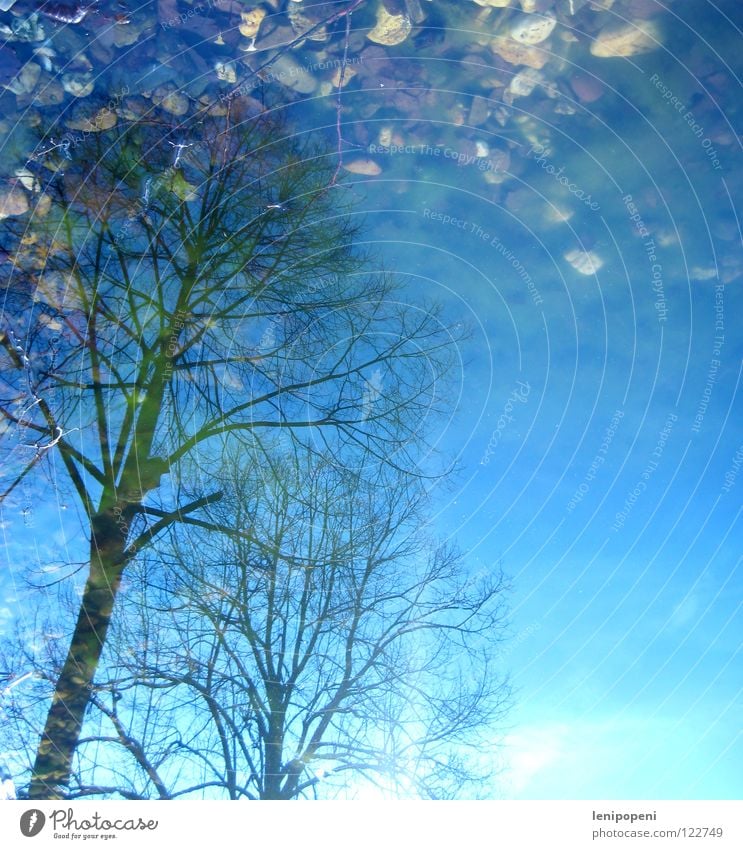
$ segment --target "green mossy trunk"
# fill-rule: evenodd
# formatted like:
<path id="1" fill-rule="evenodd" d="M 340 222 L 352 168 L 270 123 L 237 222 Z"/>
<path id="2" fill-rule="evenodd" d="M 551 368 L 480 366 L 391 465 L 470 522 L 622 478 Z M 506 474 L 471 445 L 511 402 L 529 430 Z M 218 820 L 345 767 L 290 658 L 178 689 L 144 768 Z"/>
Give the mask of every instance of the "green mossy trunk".
<path id="1" fill-rule="evenodd" d="M 78 743 L 86 709 L 89 702 L 94 678 L 102 652 L 123 570 L 127 559 L 126 545 L 127 527 L 122 515 L 110 510 L 96 516 L 93 521 L 93 535 L 91 545 L 90 573 L 86 582 L 78 618 L 64 665 L 57 681 L 51 706 L 38 750 L 29 790 L 29 799 L 65 799 L 65 790 L 69 784 L 74 754 Z"/>

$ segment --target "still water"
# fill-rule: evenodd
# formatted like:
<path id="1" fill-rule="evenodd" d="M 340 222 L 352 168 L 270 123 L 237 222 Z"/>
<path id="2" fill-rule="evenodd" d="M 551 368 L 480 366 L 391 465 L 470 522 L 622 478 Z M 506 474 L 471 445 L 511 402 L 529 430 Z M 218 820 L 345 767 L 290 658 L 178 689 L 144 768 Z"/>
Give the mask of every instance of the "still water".
<path id="1" fill-rule="evenodd" d="M 447 481 L 432 485 L 431 532 L 457 543 L 466 553 L 466 568 L 473 576 L 504 571 L 510 582 L 508 634 L 492 663 L 511 677 L 514 704 L 496 730 L 499 775 L 479 793 L 503 798 L 740 798 L 740 633 L 743 443 L 741 400 L 743 269 L 739 212 L 741 192 L 741 10 L 738 2 L 662 3 L 652 0 L 364 0 L 327 3 L 269 0 L 261 5 L 224 0 L 64 5 L 5 0 L 0 18 L 0 207 L 5 224 L 44 216 L 47 189 L 99 137 L 137 119 L 163 125 L 160 161 L 173 169 L 198 159 L 198 116 L 280 116 L 288 138 L 312 141 L 344 209 L 363 225 L 355 241 L 401 288 L 403 300 L 416 306 L 443 304 L 443 320 L 461 330 L 445 410 L 427 417 L 437 454 L 421 461 L 424 469 L 448 467 Z M 51 591 L 23 583 L 52 563 L 84 561 L 88 536 L 73 498 L 29 481 L 3 504 L 3 628 L 8 638 Z M 267 205 L 279 212 L 296 199 L 279 197 Z M 11 750 L 14 769 L 28 768 Z"/>

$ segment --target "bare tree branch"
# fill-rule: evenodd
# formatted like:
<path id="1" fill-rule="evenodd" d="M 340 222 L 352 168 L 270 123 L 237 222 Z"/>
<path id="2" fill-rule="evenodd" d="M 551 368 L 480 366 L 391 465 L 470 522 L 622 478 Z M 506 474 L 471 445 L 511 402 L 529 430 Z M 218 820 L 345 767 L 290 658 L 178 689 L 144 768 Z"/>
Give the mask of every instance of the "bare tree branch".
<path id="1" fill-rule="evenodd" d="M 407 305 L 385 274 L 366 274 L 370 258 L 354 245 L 357 229 L 341 194 L 327 189 L 335 178 L 321 151 L 308 142 L 302 147 L 266 114 L 234 125 L 227 119 L 204 116 L 178 127 L 184 144 L 191 145 L 174 166 L 167 125 L 142 119 L 85 139 L 57 182 L 50 213 L 33 221 L 34 238 L 46 251 L 43 269 L 26 260 L 12 220 L 1 222 L 0 241 L 13 263 L 5 284 L 0 353 L 0 412 L 9 424 L 6 495 L 38 469 L 59 458 L 86 517 L 90 549 L 89 571 L 38 749 L 29 795 L 33 798 L 64 798 L 71 778 L 75 753 L 120 588 L 136 555 L 177 524 L 205 533 L 228 530 L 230 521 L 213 519 L 210 474 L 230 446 L 260 457 L 267 434 L 277 434 L 285 451 L 320 455 L 331 451 L 339 466 L 359 458 L 417 475 L 415 447 L 423 419 L 442 405 L 452 336 L 431 304 Z M 264 663 L 279 674 L 293 644 L 285 633 L 280 650 L 267 638 Z M 14 341 L 13 318 L 23 315 L 27 332 L 21 344 Z M 274 549 L 256 544 L 252 530 L 244 541 L 266 556 Z M 346 20 L 358 3 L 353 2 L 333 14 Z M 305 649 L 293 642 L 297 659 Z"/>

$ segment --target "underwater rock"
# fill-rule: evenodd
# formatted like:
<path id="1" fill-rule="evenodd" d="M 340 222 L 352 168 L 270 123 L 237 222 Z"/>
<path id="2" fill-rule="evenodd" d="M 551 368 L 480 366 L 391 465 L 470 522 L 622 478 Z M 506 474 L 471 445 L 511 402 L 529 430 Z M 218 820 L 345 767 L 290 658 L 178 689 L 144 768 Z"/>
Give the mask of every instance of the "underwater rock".
<path id="1" fill-rule="evenodd" d="M 182 92 L 186 94 L 191 100 L 198 100 L 212 82 L 212 78 L 209 65 L 203 56 L 195 54 L 194 51 L 189 51 L 188 62 L 189 67 L 185 82 L 182 86 Z M 234 65 L 237 73 L 237 62 L 228 63 Z M 178 83 L 177 77 L 175 82 Z"/>
<path id="2" fill-rule="evenodd" d="M 116 57 L 115 42 L 118 30 L 126 30 L 128 26 L 117 23 L 115 26 L 107 28 L 101 32 L 97 33 L 97 37 L 89 42 L 86 48 L 93 58 L 96 67 L 107 66 L 113 63 Z"/>
<path id="3" fill-rule="evenodd" d="M 41 191 L 41 186 L 36 176 L 27 168 L 22 167 L 16 169 L 14 173 L 20 183 L 28 192 L 37 193 Z"/>
<path id="4" fill-rule="evenodd" d="M 564 259 L 576 270 L 580 273 L 587 276 L 595 273 L 604 265 L 604 261 L 593 251 L 585 251 L 574 249 L 564 255 Z"/>
<path id="5" fill-rule="evenodd" d="M 248 95 L 241 95 L 233 98 L 230 102 L 230 108 L 231 114 L 237 122 L 242 122 L 250 120 L 263 113 L 267 109 L 262 102 Z"/>
<path id="6" fill-rule="evenodd" d="M 474 0 L 474 2 L 481 6 L 486 7 L 504 8 L 509 6 L 511 4 L 511 0 Z"/>
<path id="7" fill-rule="evenodd" d="M 222 117 L 228 114 L 228 108 L 226 104 L 218 101 L 214 101 L 207 95 L 202 95 L 200 102 L 203 108 L 209 116 L 216 117 Z"/>
<path id="8" fill-rule="evenodd" d="M 490 114 L 490 103 L 486 98 L 476 95 L 473 98 L 468 117 L 468 123 L 472 126 L 481 126 L 486 122 Z"/>
<path id="9" fill-rule="evenodd" d="M 111 129 L 111 127 L 115 127 L 119 117 L 114 111 L 105 106 L 103 108 L 98 110 L 93 117 L 93 121 L 100 132 Z"/>
<path id="10" fill-rule="evenodd" d="M 419 0 L 405 0 L 405 8 L 408 15 L 414 24 L 420 24 L 425 19 L 426 15 L 423 10 Z"/>
<path id="11" fill-rule="evenodd" d="M 0 220 L 10 217 L 20 216 L 27 212 L 29 208 L 28 198 L 23 189 L 18 186 L 12 186 L 8 188 L 0 187 Z"/>
<path id="12" fill-rule="evenodd" d="M 24 121 L 28 127 L 39 127 L 43 122 L 43 117 L 37 109 L 27 108 L 24 114 Z"/>
<path id="13" fill-rule="evenodd" d="M 491 43 L 491 50 L 511 65 L 523 65 L 538 70 L 544 67 L 550 57 L 549 52 L 544 48 L 519 43 L 508 37 L 496 36 Z"/>
<path id="14" fill-rule="evenodd" d="M 52 59 L 57 57 L 56 51 L 48 45 L 42 45 L 33 49 L 33 54 L 35 59 L 42 67 L 44 71 L 51 72 L 54 70 Z"/>
<path id="15" fill-rule="evenodd" d="M 112 43 L 116 48 L 121 48 L 132 45 L 138 41 L 144 29 L 148 26 L 146 20 L 138 24 L 131 22 L 125 25 L 116 24 L 113 28 Z"/>
<path id="16" fill-rule="evenodd" d="M 510 116 L 510 110 L 505 106 L 496 106 L 491 114 L 496 124 L 501 127 L 505 127 L 509 120 Z"/>
<path id="17" fill-rule="evenodd" d="M 287 53 L 279 55 L 267 70 L 268 79 L 277 81 L 301 94 L 311 94 L 317 87 L 317 82 L 311 74 L 292 57 Z"/>
<path id="18" fill-rule="evenodd" d="M 592 103 L 599 99 L 604 93 L 604 86 L 597 78 L 583 73 L 580 73 L 573 76 L 570 80 L 570 86 L 573 91 L 581 103 Z"/>
<path id="19" fill-rule="evenodd" d="M 412 29 L 412 24 L 407 14 L 392 15 L 383 5 L 379 5 L 377 12 L 376 25 L 367 33 L 367 37 L 370 41 L 387 46 L 392 46 L 402 43 L 408 36 Z"/>
<path id="20" fill-rule="evenodd" d="M 437 8 L 430 8 L 433 4 L 427 3 L 424 17 L 420 22 L 413 14 L 408 5 L 407 10 L 412 22 L 418 25 L 412 40 L 415 50 L 431 50 L 436 51 L 445 45 L 447 32 L 447 16 Z"/>
<path id="21" fill-rule="evenodd" d="M 385 125 L 380 128 L 378 136 L 378 145 L 382 147 L 389 147 L 393 142 L 393 138 L 394 132 L 392 126 L 388 125 Z"/>
<path id="22" fill-rule="evenodd" d="M 237 76 L 235 64 L 232 62 L 225 63 L 218 60 L 215 64 L 215 69 L 218 79 L 229 84 L 235 84 L 237 81 Z"/>
<path id="23" fill-rule="evenodd" d="M 355 67 L 348 65 L 337 67 L 330 81 L 333 88 L 345 87 L 357 73 L 357 69 Z"/>
<path id="24" fill-rule="evenodd" d="M 660 35 L 658 27 L 652 20 L 619 25 L 611 24 L 605 27 L 600 31 L 591 45 L 590 51 L 592 55 L 602 58 L 627 57 L 648 52 L 660 46 Z"/>
<path id="25" fill-rule="evenodd" d="M 0 44 L 0 84 L 4 85 L 15 77 L 19 71 L 22 65 L 21 61 L 15 54 L 12 48 Z"/>
<path id="26" fill-rule="evenodd" d="M 283 47 L 289 44 L 294 40 L 295 36 L 293 29 L 289 26 L 278 26 L 264 34 L 260 31 L 257 43 L 249 42 L 255 50 L 260 51 Z M 247 50 L 246 46 L 240 49 Z"/>
<path id="27" fill-rule="evenodd" d="M 62 75 L 61 81 L 64 91 L 76 97 L 81 98 L 89 96 L 94 91 L 94 82 L 90 73 L 68 73 Z"/>
<path id="28" fill-rule="evenodd" d="M 431 109 L 436 107 L 437 98 L 435 93 L 421 88 L 411 88 L 407 90 L 399 88 L 392 94 L 388 103 L 400 113 L 409 119 L 418 118 L 423 118 L 430 113 Z"/>
<path id="29" fill-rule="evenodd" d="M 43 23 L 39 22 L 39 14 L 33 13 L 27 18 L 15 18 L 11 27 L 0 23 L 0 35 L 5 36 L 5 41 L 10 42 L 17 41 L 26 42 L 43 41 L 46 37 Z"/>
<path id="30" fill-rule="evenodd" d="M 287 13 L 294 31 L 297 36 L 307 34 L 307 38 L 312 41 L 323 42 L 327 41 L 329 37 L 326 26 L 318 26 L 322 23 L 324 12 L 318 11 L 317 7 L 302 8 L 294 3 L 290 3 L 287 9 Z M 313 32 L 309 31 L 316 27 Z"/>
<path id="31" fill-rule="evenodd" d="M 477 139 L 474 141 L 475 149 L 475 157 L 483 159 L 484 158 L 488 158 L 490 155 L 490 148 L 487 142 Z"/>
<path id="32" fill-rule="evenodd" d="M 247 38 L 254 38 L 258 33 L 262 22 L 266 15 L 266 10 L 259 6 L 248 11 L 243 11 L 240 13 L 241 21 L 239 28 L 240 33 Z"/>
<path id="33" fill-rule="evenodd" d="M 126 120 L 133 121 L 138 120 L 149 113 L 151 109 L 151 104 L 145 98 L 138 96 L 131 96 L 125 98 L 119 108 L 119 115 Z"/>
<path id="34" fill-rule="evenodd" d="M 529 96 L 538 85 L 544 82 L 544 78 L 540 71 L 530 68 L 526 68 L 513 77 L 507 89 L 508 98 L 504 97 L 504 102 L 510 102 L 517 97 L 524 97 Z"/>
<path id="35" fill-rule="evenodd" d="M 487 168 L 486 173 L 499 174 L 499 181 L 506 178 L 511 162 L 511 155 L 508 149 L 491 148 L 487 160 Z"/>
<path id="36" fill-rule="evenodd" d="M 180 22 L 180 14 L 177 0 L 156 0 L 157 16 L 158 23 L 165 29 L 169 28 Z"/>
<path id="37" fill-rule="evenodd" d="M 544 154 L 551 157 L 554 153 L 551 138 L 548 130 L 543 120 L 538 121 L 534 115 L 524 113 L 511 115 L 510 120 L 516 127 L 519 135 L 523 141 L 534 147 L 538 146 L 540 149 L 540 154 Z"/>
<path id="38" fill-rule="evenodd" d="M 132 90 L 136 85 L 136 91 L 150 98 L 153 91 L 159 94 L 174 90 L 181 90 L 180 83 L 182 78 L 178 68 L 174 63 L 169 65 L 167 54 L 163 54 L 156 57 L 147 70 L 143 69 L 132 79 Z M 208 66 L 204 66 L 200 73 L 207 73 Z M 199 57 L 193 57 L 193 62 L 198 61 Z"/>
<path id="39" fill-rule="evenodd" d="M 423 92 L 431 87 L 431 81 L 424 76 L 423 65 L 397 61 L 384 47 L 368 45 L 359 55 L 359 61 L 354 65 L 362 82 L 362 87 L 381 90 L 380 95 L 392 99 L 398 91 L 406 89 L 416 101 Z M 379 102 L 378 96 L 369 99 Z M 360 108 L 365 109 L 367 104 L 362 104 Z"/>
<path id="40" fill-rule="evenodd" d="M 243 9 L 243 5 L 237 0 L 210 0 L 211 4 L 220 11 L 230 15 L 239 15 Z"/>
<path id="41" fill-rule="evenodd" d="M 464 106 L 461 104 L 456 104 L 448 111 L 448 121 L 454 126 L 463 126 L 467 121 L 467 113 Z"/>
<path id="42" fill-rule="evenodd" d="M 35 87 L 39 79 L 41 72 L 41 66 L 34 62 L 27 62 L 21 69 L 15 78 L 5 85 L 6 89 L 19 96 L 29 94 Z"/>
<path id="43" fill-rule="evenodd" d="M 64 101 L 65 95 L 64 89 L 60 81 L 49 74 L 43 74 L 40 80 L 38 88 L 34 96 L 34 103 L 38 106 L 45 107 L 58 105 Z"/>
<path id="44" fill-rule="evenodd" d="M 153 103 L 169 113 L 178 117 L 185 115 L 189 109 L 189 100 L 187 96 L 177 89 L 172 89 L 165 86 L 160 86 L 153 93 L 152 99 Z"/>
<path id="45" fill-rule="evenodd" d="M 44 217 L 49 213 L 52 203 L 51 195 L 45 193 L 41 193 L 35 206 L 33 214 L 35 218 Z"/>
<path id="46" fill-rule="evenodd" d="M 103 107 L 91 115 L 80 114 L 65 121 L 65 126 L 70 129 L 82 131 L 91 133 L 100 132 L 110 129 L 116 124 L 118 119 L 116 113 L 106 107 Z"/>
<path id="47" fill-rule="evenodd" d="M 511 24 L 509 31 L 510 37 L 521 44 L 528 45 L 536 45 L 546 40 L 552 33 L 557 23 L 556 19 L 550 15 L 539 16 L 522 14 Z"/>
<path id="48" fill-rule="evenodd" d="M 350 173 L 359 175 L 374 176 L 381 174 L 382 170 L 380 166 L 373 160 L 368 158 L 357 158 L 343 163 L 343 168 Z"/>

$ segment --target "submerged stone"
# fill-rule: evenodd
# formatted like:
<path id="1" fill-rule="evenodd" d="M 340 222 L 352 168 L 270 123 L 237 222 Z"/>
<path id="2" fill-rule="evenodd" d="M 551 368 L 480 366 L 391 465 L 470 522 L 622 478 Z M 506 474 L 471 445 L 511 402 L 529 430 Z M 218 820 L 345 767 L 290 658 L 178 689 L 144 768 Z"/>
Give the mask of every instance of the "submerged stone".
<path id="1" fill-rule="evenodd" d="M 16 75 L 20 69 L 22 64 L 11 47 L 0 43 L 0 84 L 4 85 L 12 80 Z"/>
<path id="2" fill-rule="evenodd" d="M 89 96 L 94 91 L 94 84 L 91 73 L 69 73 L 62 76 L 62 86 L 65 92 L 80 98 Z"/>
<path id="3" fill-rule="evenodd" d="M 235 84 L 237 81 L 237 76 L 235 64 L 232 62 L 225 62 L 217 61 L 215 64 L 215 69 L 218 79 L 229 84 Z"/>
<path id="4" fill-rule="evenodd" d="M 0 220 L 10 217 L 18 216 L 27 212 L 29 208 L 28 198 L 25 192 L 18 186 L 13 186 L 9 188 L 0 188 Z"/>
<path id="5" fill-rule="evenodd" d="M 43 41 L 46 37 L 43 23 L 39 21 L 39 14 L 35 12 L 26 18 L 17 17 L 13 19 L 12 27 L 5 24 L 0 24 L 0 35 L 5 36 L 5 41 L 10 42 L 16 41 L 27 42 Z"/>
<path id="6" fill-rule="evenodd" d="M 583 73 L 579 73 L 570 78 L 570 85 L 574 93 L 582 103 L 591 103 L 599 99 L 604 93 L 604 87 L 601 81 L 597 78 Z"/>
<path id="7" fill-rule="evenodd" d="M 552 34 L 557 22 L 553 16 L 547 15 L 528 15 L 524 14 L 519 16 L 512 24 L 509 30 L 510 37 L 521 44 L 528 45 L 536 45 L 546 40 Z"/>
<path id="8" fill-rule="evenodd" d="M 185 115 L 188 111 L 189 107 L 189 100 L 187 96 L 178 90 L 171 90 L 159 88 L 153 93 L 152 101 L 158 106 L 170 114 L 177 116 Z"/>
<path id="9" fill-rule="evenodd" d="M 549 53 L 545 48 L 520 43 L 509 37 L 496 36 L 491 43 L 492 51 L 510 64 L 517 65 L 523 65 L 538 70 L 544 67 L 550 57 Z"/>
<path id="10" fill-rule="evenodd" d="M 544 77 L 539 70 L 531 68 L 526 68 L 514 76 L 508 87 L 508 92 L 512 98 L 529 96 L 537 86 L 544 82 Z"/>
<path id="11" fill-rule="evenodd" d="M 28 168 L 23 167 L 21 168 L 17 168 L 14 173 L 21 185 L 28 191 L 34 193 L 38 193 L 41 188 L 39 181 L 33 173 Z"/>
<path id="12" fill-rule="evenodd" d="M 376 25 L 367 33 L 367 37 L 370 41 L 387 46 L 392 46 L 402 43 L 408 36 L 412 29 L 412 23 L 406 14 L 393 15 L 381 4 L 377 12 Z"/>
<path id="13" fill-rule="evenodd" d="M 100 132 L 110 129 L 117 123 L 118 117 L 116 113 L 106 107 L 103 107 L 93 114 L 89 115 L 80 114 L 67 120 L 64 124 L 67 128 L 91 133 Z"/>
<path id="14" fill-rule="evenodd" d="M 343 168 L 350 173 L 359 175 L 372 176 L 378 176 L 382 171 L 381 167 L 373 160 L 368 158 L 359 158 L 343 163 Z"/>
<path id="15" fill-rule="evenodd" d="M 660 36 L 658 27 L 652 20 L 619 25 L 611 24 L 601 30 L 591 45 L 590 51 L 592 55 L 602 58 L 627 57 L 648 52 L 660 46 Z"/>
<path id="16" fill-rule="evenodd" d="M 323 42 L 328 40 L 329 36 L 327 29 L 324 25 L 321 25 L 323 21 L 323 14 L 322 7 L 318 8 L 309 7 L 305 9 L 290 2 L 287 13 L 294 31 L 297 35 L 302 35 L 307 34 L 307 38 L 312 41 Z"/>
<path id="17" fill-rule="evenodd" d="M 317 87 L 317 82 L 307 69 L 299 64 L 293 57 L 285 53 L 278 56 L 267 72 L 269 79 L 274 79 L 297 92 L 303 94 L 311 94 Z"/>
<path id="18" fill-rule="evenodd" d="M 41 72 L 41 66 L 34 62 L 27 62 L 21 69 L 17 76 L 4 87 L 19 96 L 29 94 L 35 87 L 39 79 Z"/>
<path id="19" fill-rule="evenodd" d="M 239 26 L 240 33 L 247 38 L 254 38 L 258 33 L 261 24 L 266 15 L 266 11 L 260 6 L 250 10 L 241 12 L 241 22 Z"/>

